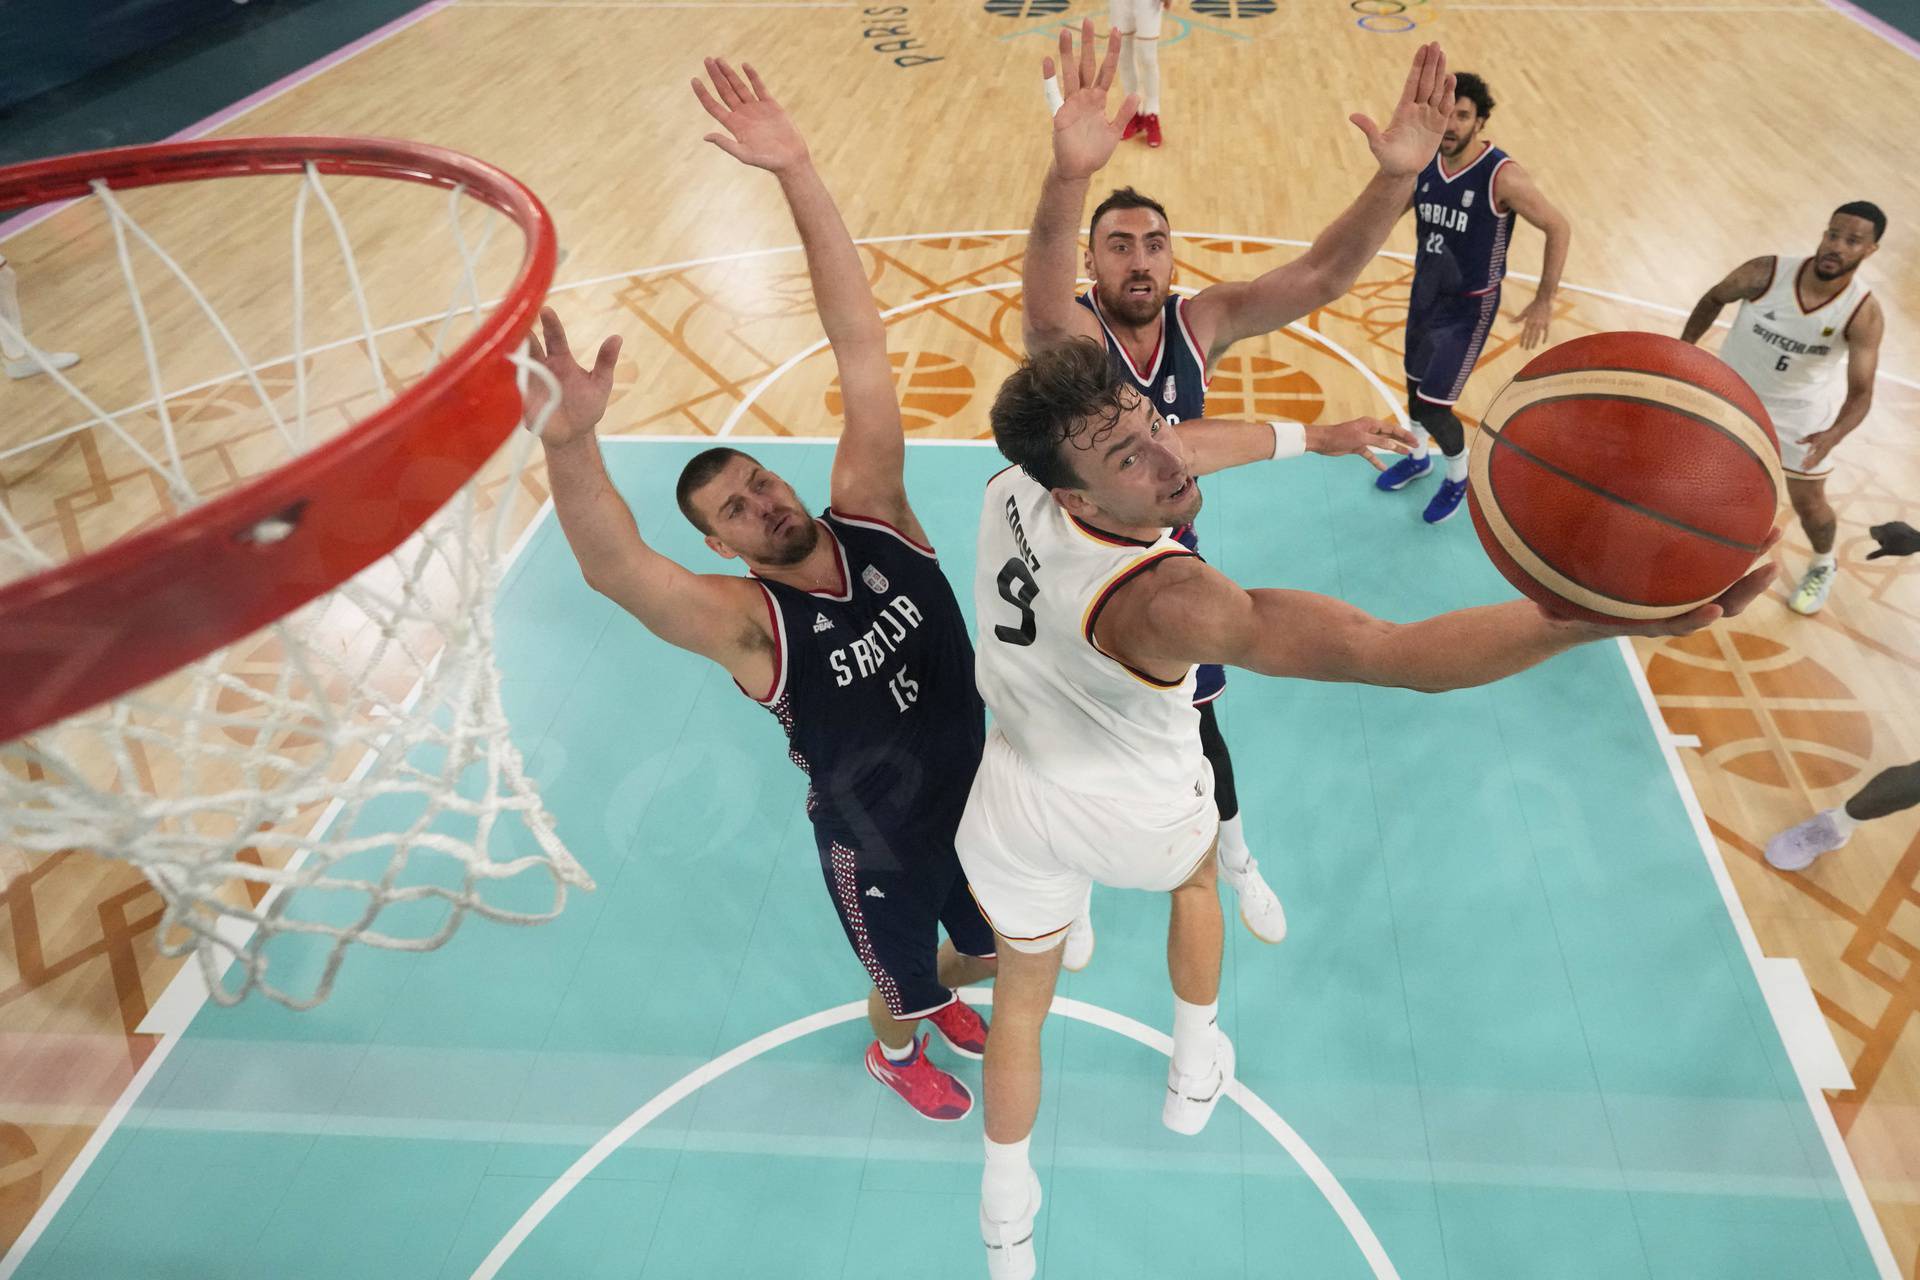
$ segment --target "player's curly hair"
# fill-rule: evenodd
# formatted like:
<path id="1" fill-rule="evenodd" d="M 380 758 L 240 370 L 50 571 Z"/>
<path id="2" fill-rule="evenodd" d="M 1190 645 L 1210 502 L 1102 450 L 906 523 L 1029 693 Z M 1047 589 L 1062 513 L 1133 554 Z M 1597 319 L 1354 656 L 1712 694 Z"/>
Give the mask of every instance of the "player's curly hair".
<path id="1" fill-rule="evenodd" d="M 1478 116 L 1483 119 L 1489 118 L 1496 104 L 1485 81 L 1477 74 L 1469 72 L 1458 72 L 1455 77 L 1456 81 L 1455 94 L 1456 98 L 1465 98 L 1473 102 Z"/>
<path id="2" fill-rule="evenodd" d="M 1096 447 L 1111 434 L 1123 410 L 1123 397 L 1131 390 L 1116 373 L 1103 346 L 1090 339 L 1076 338 L 1046 349 L 1028 358 L 1000 387 L 989 414 L 995 442 L 1002 454 L 1045 488 L 1077 488 L 1082 484 L 1063 445 L 1083 452 Z"/>

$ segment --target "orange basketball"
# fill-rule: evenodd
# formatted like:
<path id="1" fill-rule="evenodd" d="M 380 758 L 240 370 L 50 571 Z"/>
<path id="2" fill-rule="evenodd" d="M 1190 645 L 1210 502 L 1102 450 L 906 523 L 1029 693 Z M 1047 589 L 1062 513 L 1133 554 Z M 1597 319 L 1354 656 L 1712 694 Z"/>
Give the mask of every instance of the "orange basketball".
<path id="1" fill-rule="evenodd" d="M 1494 400 L 1471 447 L 1469 498 L 1473 522 L 1494 565 L 1521 592 L 1563 615 L 1601 621 L 1648 620 L 1678 615 L 1714 599 L 1754 566 L 1785 494 L 1778 445 L 1768 414 L 1748 385 L 1716 356 L 1674 338 L 1648 332 L 1590 334 L 1562 344 L 1533 359 Z"/>

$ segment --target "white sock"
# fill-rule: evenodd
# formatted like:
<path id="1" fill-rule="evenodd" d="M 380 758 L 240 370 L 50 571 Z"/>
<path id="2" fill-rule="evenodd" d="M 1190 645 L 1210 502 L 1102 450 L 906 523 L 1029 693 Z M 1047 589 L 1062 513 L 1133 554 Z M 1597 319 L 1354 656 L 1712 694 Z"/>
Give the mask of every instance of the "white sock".
<path id="1" fill-rule="evenodd" d="M 1138 91 L 1139 81 L 1134 62 L 1134 50 L 1136 46 L 1136 37 L 1130 33 L 1124 34 L 1119 67 L 1122 99 Z"/>
<path id="2" fill-rule="evenodd" d="M 916 1040 L 911 1037 L 906 1045 L 898 1049 L 886 1045 L 884 1041 L 879 1041 L 883 1054 L 888 1061 L 896 1063 L 905 1062 L 913 1057 L 916 1047 Z"/>
<path id="3" fill-rule="evenodd" d="M 24 331 L 18 300 L 16 274 L 10 266 L 0 264 L 0 320 L 12 328 L 0 327 L 0 352 L 7 360 L 25 360 L 28 352 L 15 335 Z"/>
<path id="4" fill-rule="evenodd" d="M 1410 456 L 1417 460 L 1424 460 L 1430 456 L 1431 448 L 1431 435 L 1421 426 L 1416 422 L 1409 424 L 1410 433 L 1416 438 L 1417 444 Z"/>
<path id="5" fill-rule="evenodd" d="M 1218 1001 L 1204 1005 L 1190 1004 L 1175 995 L 1174 999 L 1173 1064 L 1175 1071 L 1182 1075 L 1196 1075 L 1209 1069 L 1213 1064 L 1217 1049 L 1216 1027 Z"/>
<path id="6" fill-rule="evenodd" d="M 1457 483 L 1466 480 L 1468 475 L 1468 454 L 1464 449 L 1457 455 L 1444 455 L 1447 466 L 1446 477 L 1448 481 Z"/>
<path id="7" fill-rule="evenodd" d="M 1009 1222 L 1019 1217 L 1028 1206 L 1030 1167 L 1029 1151 L 1031 1135 L 1013 1143 L 998 1143 L 989 1138 L 985 1138 L 986 1160 L 982 1184 L 982 1208 L 987 1217 L 998 1222 Z"/>
<path id="8" fill-rule="evenodd" d="M 1217 855 L 1222 866 L 1237 871 L 1245 867 L 1250 857 L 1250 850 L 1245 841 L 1241 814 L 1236 814 L 1233 818 L 1221 820 L 1219 827 Z"/>
<path id="9" fill-rule="evenodd" d="M 1844 837 L 1850 837 L 1860 822 L 1851 816 L 1843 806 L 1827 811 L 1839 834 Z"/>
<path id="10" fill-rule="evenodd" d="M 1158 61 L 1158 39 L 1135 39 L 1133 41 L 1136 70 L 1142 95 L 1141 113 L 1157 116 L 1160 109 L 1160 71 Z"/>
<path id="11" fill-rule="evenodd" d="M 1830 551 L 1825 553 L 1818 553 L 1814 555 L 1809 565 L 1810 570 L 1817 569 L 1824 567 L 1831 569 L 1837 568 L 1836 558 L 1834 552 Z"/>

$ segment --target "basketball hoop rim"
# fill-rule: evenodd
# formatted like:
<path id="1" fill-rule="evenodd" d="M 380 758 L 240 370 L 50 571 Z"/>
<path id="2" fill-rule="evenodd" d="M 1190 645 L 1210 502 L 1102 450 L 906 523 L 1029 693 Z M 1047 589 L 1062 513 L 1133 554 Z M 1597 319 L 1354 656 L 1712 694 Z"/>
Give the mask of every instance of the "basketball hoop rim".
<path id="1" fill-rule="evenodd" d="M 512 219 L 526 236 L 526 249 L 511 286 L 473 334 L 411 386 L 352 428 L 272 470 L 156 526 L 0 588 L 0 665 L 10 685 L 0 703 L 0 743 L 14 739 L 132 690 L 237 640 L 340 585 L 398 546 L 475 475 L 521 419 L 511 354 L 525 338 L 552 282 L 558 250 L 551 218 L 531 189 L 491 164 L 446 148 L 393 138 L 274 135 L 108 149 L 0 168 L 0 209 L 88 196 L 97 181 L 116 191 L 216 178 L 318 173 L 393 179 L 466 192 Z M 247 536 L 264 522 L 291 515 L 296 527 L 283 539 L 265 545 Z"/>

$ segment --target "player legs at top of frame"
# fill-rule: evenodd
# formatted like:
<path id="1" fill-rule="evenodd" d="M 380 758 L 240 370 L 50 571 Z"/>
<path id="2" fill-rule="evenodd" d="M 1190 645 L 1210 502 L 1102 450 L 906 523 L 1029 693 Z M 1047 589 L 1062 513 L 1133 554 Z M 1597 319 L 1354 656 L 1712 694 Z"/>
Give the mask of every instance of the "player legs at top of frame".
<path id="1" fill-rule="evenodd" d="M 1234 343 L 1273 332 L 1344 295 L 1384 242 L 1405 204 L 1413 175 L 1439 141 L 1396 114 L 1385 135 L 1369 120 L 1364 128 L 1380 168 L 1355 201 L 1300 257 L 1252 280 L 1218 283 L 1186 299 L 1172 293 L 1175 272 L 1168 215 L 1161 203 L 1128 187 L 1111 193 L 1094 210 L 1082 265 L 1094 284 L 1085 294 L 1076 294 L 1077 230 L 1092 178 L 1109 161 L 1119 141 L 1104 115 L 1116 58 L 1124 68 L 1125 48 L 1111 33 L 1099 68 L 1089 20 L 1076 51 L 1071 31 L 1061 33 L 1058 71 L 1066 89 L 1052 118 L 1052 162 L 1045 175 L 1023 261 L 1022 328 L 1029 353 L 1075 338 L 1103 342 L 1116 373 L 1173 422 L 1196 420 L 1205 415 L 1205 392 L 1212 368 Z M 1198 672 L 1195 689 L 1203 751 L 1212 769 L 1220 824 L 1218 857 L 1221 876 L 1233 887 L 1245 925 L 1263 941 L 1279 942 L 1287 927 L 1279 899 L 1262 877 L 1245 839 L 1232 760 L 1213 705 L 1225 688 L 1224 668 L 1209 664 Z M 1373 461 L 1367 445 L 1405 451 L 1413 437 L 1370 418 L 1328 426 L 1288 424 L 1287 438 L 1316 453 L 1357 453 Z M 1082 914 L 1067 942 L 1065 968 L 1080 969 L 1092 955 L 1091 916 Z M 1197 552 L 1198 535 L 1190 523 L 1175 530 L 1176 541 Z M 1042 78 L 1053 84 L 1055 59 L 1043 60 Z"/>
<path id="2" fill-rule="evenodd" d="M 37 359 L 29 349 L 18 296 L 18 281 L 16 272 L 4 256 L 0 256 L 0 352 L 8 378 L 17 380 L 29 378 L 50 369 L 59 370 L 73 366 L 80 359 L 76 353 L 40 351 Z"/>
<path id="3" fill-rule="evenodd" d="M 986 1025 L 954 992 L 995 973 L 994 941 L 958 865 L 953 838 L 982 748 L 984 721 L 964 615 L 904 491 L 905 442 L 881 320 L 863 264 L 799 132 L 748 65 L 743 74 L 712 58 L 694 93 L 724 130 L 706 137 L 731 157 L 777 176 L 803 243 L 813 291 L 843 387 L 845 424 L 833 458 L 830 507 L 812 517 L 786 482 L 741 451 L 716 447 L 691 459 L 678 480 L 677 504 L 716 554 L 743 563 L 748 576 L 696 574 L 650 549 L 605 469 L 593 430 L 608 401 L 619 339 L 606 339 L 590 372 L 574 362 L 558 318 L 548 310 L 535 354 L 559 382 L 562 397 L 542 436 L 556 511 L 585 578 L 662 640 L 713 660 L 781 723 L 790 755 L 809 775 L 808 811 L 827 888 L 854 951 L 870 978 L 868 1072 L 931 1120 L 958 1121 L 974 1104 L 966 1085 L 928 1060 L 923 1018 L 955 1053 L 979 1059 L 989 1041 Z M 530 418 L 546 395 L 539 381 L 532 384 Z"/>
<path id="4" fill-rule="evenodd" d="M 1149 147 L 1158 148 L 1164 143 L 1159 113 L 1161 105 L 1161 74 L 1158 56 L 1165 8 L 1171 7 L 1172 0 L 1109 0 L 1110 35 L 1121 42 L 1119 70 L 1123 97 L 1138 95 L 1138 109 L 1130 113 L 1122 135 L 1123 140 L 1138 137 Z"/>
<path id="5" fill-rule="evenodd" d="M 1441 484 L 1423 511 L 1424 522 L 1437 525 L 1456 514 L 1467 491 L 1468 457 L 1465 430 L 1454 411 L 1498 313 L 1511 231 L 1516 214 L 1545 233 L 1542 275 L 1533 299 L 1520 314 L 1523 350 L 1547 341 L 1553 305 L 1571 237 L 1569 220 L 1542 193 L 1527 172 L 1502 150 L 1481 137 L 1495 104 L 1484 80 L 1472 73 L 1461 73 L 1440 148 L 1420 173 L 1404 207 L 1415 211 L 1417 237 L 1414 274 L 1404 343 L 1407 408 L 1422 441 L 1411 457 L 1388 469 L 1375 483 L 1384 491 L 1400 490 L 1434 469 L 1427 439 L 1439 442 L 1444 468 Z"/>
<path id="6" fill-rule="evenodd" d="M 1791 501 L 1814 556 L 1789 599 L 1790 608 L 1805 615 L 1822 609 L 1838 576 L 1834 548 L 1838 519 L 1824 492 L 1835 447 L 1862 424 L 1870 408 L 1884 321 L 1882 307 L 1858 276 L 1859 266 L 1878 249 L 1888 221 L 1878 205 L 1858 200 L 1835 209 L 1813 256 L 1774 255 L 1745 261 L 1703 295 L 1684 324 L 1682 339 L 1697 343 L 1728 303 L 1740 304 L 1719 356 L 1751 386 L 1768 410 L 1779 442 Z"/>

